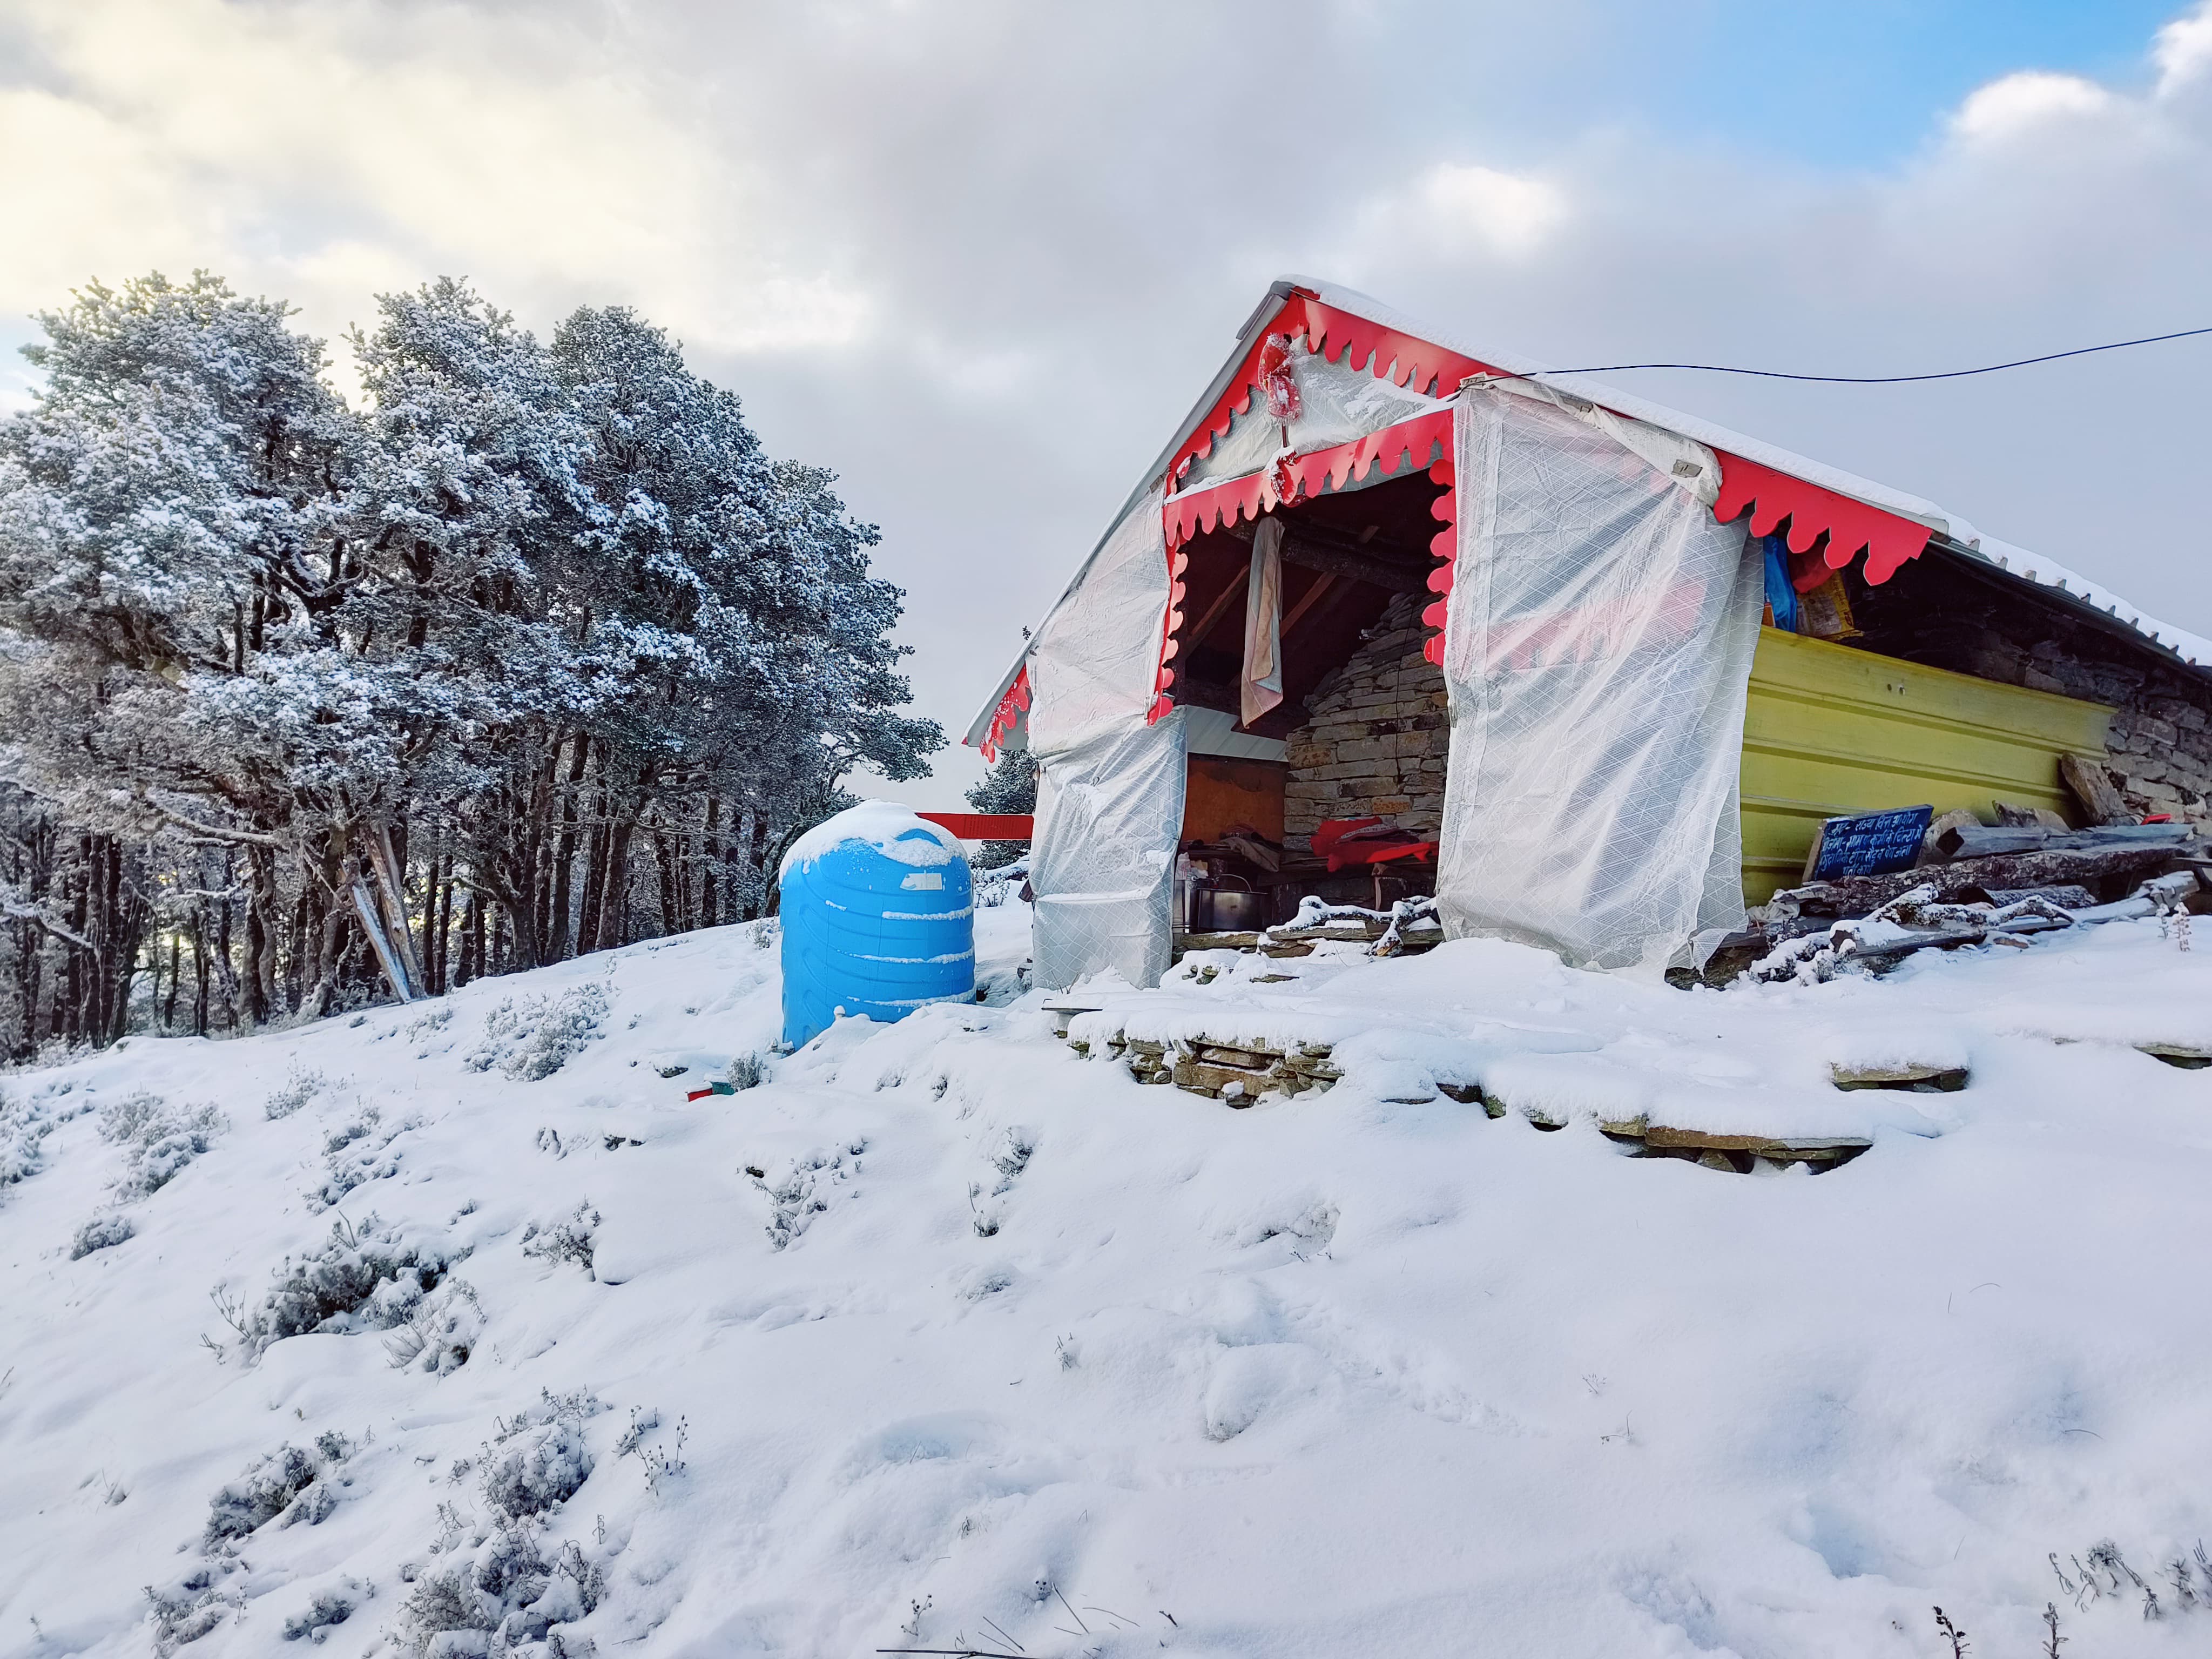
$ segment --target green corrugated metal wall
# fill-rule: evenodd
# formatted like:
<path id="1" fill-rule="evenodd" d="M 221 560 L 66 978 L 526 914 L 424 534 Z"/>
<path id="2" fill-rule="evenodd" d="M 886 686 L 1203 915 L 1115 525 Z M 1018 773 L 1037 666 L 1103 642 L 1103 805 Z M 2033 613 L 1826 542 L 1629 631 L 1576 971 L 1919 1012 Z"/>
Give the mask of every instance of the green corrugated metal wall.
<path id="1" fill-rule="evenodd" d="M 1967 806 L 1990 819 L 1994 799 L 2075 811 L 2057 768 L 2062 753 L 2103 754 L 2110 709 L 2100 705 L 1938 670 L 1769 628 L 1762 629 L 1750 681 L 1741 776 L 1746 902 L 1761 904 L 1778 887 L 1796 884 L 1820 821 L 1832 816 L 1930 802 L 1941 811 Z"/>

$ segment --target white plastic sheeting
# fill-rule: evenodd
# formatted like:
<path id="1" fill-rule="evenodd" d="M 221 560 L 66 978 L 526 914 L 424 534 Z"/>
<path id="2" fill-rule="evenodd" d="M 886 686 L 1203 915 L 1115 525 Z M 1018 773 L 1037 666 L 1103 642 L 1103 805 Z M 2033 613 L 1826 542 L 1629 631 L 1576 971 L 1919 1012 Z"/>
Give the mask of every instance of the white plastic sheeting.
<path id="1" fill-rule="evenodd" d="M 1185 805 L 1186 747 L 1181 713 L 1149 725 L 1169 594 L 1161 493 L 1156 487 L 1141 496 L 1108 537 L 1080 580 L 1041 628 L 1030 652 L 1029 747 L 1041 765 L 1030 879 L 1036 896 L 1034 951 L 1037 983 L 1057 990 L 1108 969 L 1138 986 L 1153 985 L 1168 968 L 1172 871 Z"/>
<path id="2" fill-rule="evenodd" d="M 1299 387 L 1302 413 L 1288 424 L 1288 447 L 1302 454 L 1352 441 L 1440 406 L 1438 401 L 1397 386 L 1365 368 L 1355 368 L 1344 361 L 1331 362 L 1298 344 L 1291 354 L 1291 369 Z M 1263 398 L 1255 393 L 1250 409 L 1237 417 L 1206 456 L 1195 458 L 1179 485 L 1186 490 L 1256 472 L 1270 463 L 1285 447 L 1285 425 L 1268 417 Z"/>
<path id="3" fill-rule="evenodd" d="M 1110 969 L 1136 987 L 1156 985 L 1170 965 L 1173 867 L 1182 822 L 1187 762 L 1182 713 L 1177 709 L 1152 726 L 1139 720 L 1103 730 L 1078 746 L 1047 757 L 1041 772 L 1030 878 L 1035 897 L 1033 952 L 1037 984 L 1062 990 L 1085 976 Z"/>
<path id="4" fill-rule="evenodd" d="M 1620 438 L 1545 401 L 1488 387 L 1462 392 L 1455 415 L 1459 550 L 1448 606 L 1444 666 L 1453 726 L 1438 870 L 1439 910 L 1451 934 L 1493 933 L 1545 945 L 1577 964 L 1618 968 L 1662 960 L 1693 933 L 1742 925 L 1737 788 L 1747 679 L 1759 627 L 1762 577 L 1741 524 L 1717 526 L 1689 479 L 1656 469 Z"/>

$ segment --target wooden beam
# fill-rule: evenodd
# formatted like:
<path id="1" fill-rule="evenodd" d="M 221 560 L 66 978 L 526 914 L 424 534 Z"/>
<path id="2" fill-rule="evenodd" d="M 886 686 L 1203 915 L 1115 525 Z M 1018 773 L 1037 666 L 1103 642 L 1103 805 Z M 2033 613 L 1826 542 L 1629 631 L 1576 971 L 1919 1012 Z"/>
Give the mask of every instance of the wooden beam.
<path id="1" fill-rule="evenodd" d="M 1194 650 L 1207 636 L 1227 607 L 1249 583 L 1250 568 L 1249 562 L 1238 570 L 1222 592 L 1208 606 L 1194 629 L 1183 631 L 1182 636 L 1187 647 Z"/>
<path id="2" fill-rule="evenodd" d="M 1285 562 L 1376 586 L 1394 592 L 1421 591 L 1426 585 L 1427 570 L 1386 562 L 1359 550 L 1350 538 L 1322 538 L 1301 526 L 1286 532 L 1281 554 Z"/>
<path id="3" fill-rule="evenodd" d="M 1294 516 L 1285 519 L 1285 535 L 1280 555 L 1285 562 L 1367 583 L 1391 592 L 1413 592 L 1424 589 L 1434 561 L 1426 550 L 1412 548 L 1377 537 L 1363 538 Z M 1255 525 L 1242 523 L 1231 526 L 1228 532 L 1248 543 L 1255 532 Z M 1376 557 L 1377 551 L 1399 556 Z"/>
<path id="4" fill-rule="evenodd" d="M 1286 640 L 1297 624 L 1339 579 L 1333 573 L 1322 572 L 1283 619 L 1280 627 L 1280 635 Z"/>

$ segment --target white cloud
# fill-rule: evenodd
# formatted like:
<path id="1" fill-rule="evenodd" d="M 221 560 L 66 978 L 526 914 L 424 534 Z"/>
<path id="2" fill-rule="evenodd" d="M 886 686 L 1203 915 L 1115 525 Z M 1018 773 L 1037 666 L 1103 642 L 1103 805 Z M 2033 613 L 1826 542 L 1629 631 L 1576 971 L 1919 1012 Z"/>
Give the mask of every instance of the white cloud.
<path id="1" fill-rule="evenodd" d="M 1528 255 L 1545 242 L 1566 216 L 1567 204 L 1560 190 L 1547 181 L 1478 165 L 1441 163 L 1431 167 L 1419 181 L 1413 197 L 1427 215 L 1431 230 L 1443 239 L 1464 245 L 1470 242 L 1509 255 Z"/>
<path id="2" fill-rule="evenodd" d="M 2100 86 L 2074 76 L 2034 71 L 2010 74 L 1978 88 L 1966 100 L 1953 119 L 1953 131 L 1969 142 L 2001 139 L 2064 118 L 2101 114 L 2112 107 L 2116 100 Z"/>
<path id="3" fill-rule="evenodd" d="M 0 172 L 0 221 L 16 233 L 0 267 L 0 307 L 52 303 L 59 289 L 98 273 L 110 279 L 154 266 L 217 265 L 247 284 L 281 278 L 325 329 L 365 312 L 368 289 L 447 272 L 472 275 L 507 303 L 563 307 L 582 298 L 629 300 L 684 317 L 696 339 L 735 349 L 832 343 L 851 338 L 867 314 L 860 296 L 732 233 L 758 216 L 748 166 L 720 150 L 682 91 L 630 59 L 620 38 L 589 34 L 555 16 L 486 16 L 453 6 L 394 8 L 355 0 L 248 6 L 216 0 L 28 0 L 14 20 L 46 67 L 46 85 L 0 90 L 0 153 L 37 161 Z"/>
<path id="4" fill-rule="evenodd" d="M 2191 85 L 2212 76 L 2212 4 L 2202 4 L 2195 12 L 2168 23 L 2158 32 L 2152 56 L 2160 73 L 2158 89 L 2161 96 L 2173 96 Z"/>

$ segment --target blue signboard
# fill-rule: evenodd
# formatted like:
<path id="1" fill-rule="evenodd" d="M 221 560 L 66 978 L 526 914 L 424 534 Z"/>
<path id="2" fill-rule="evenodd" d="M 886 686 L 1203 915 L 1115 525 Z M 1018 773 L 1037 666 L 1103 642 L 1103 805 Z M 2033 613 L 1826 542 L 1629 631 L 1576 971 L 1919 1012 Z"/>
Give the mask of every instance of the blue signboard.
<path id="1" fill-rule="evenodd" d="M 1912 867 L 1934 815 L 1929 805 L 1828 819 L 1821 826 L 1807 879 L 1831 880 L 1849 877 L 1877 875 Z"/>

